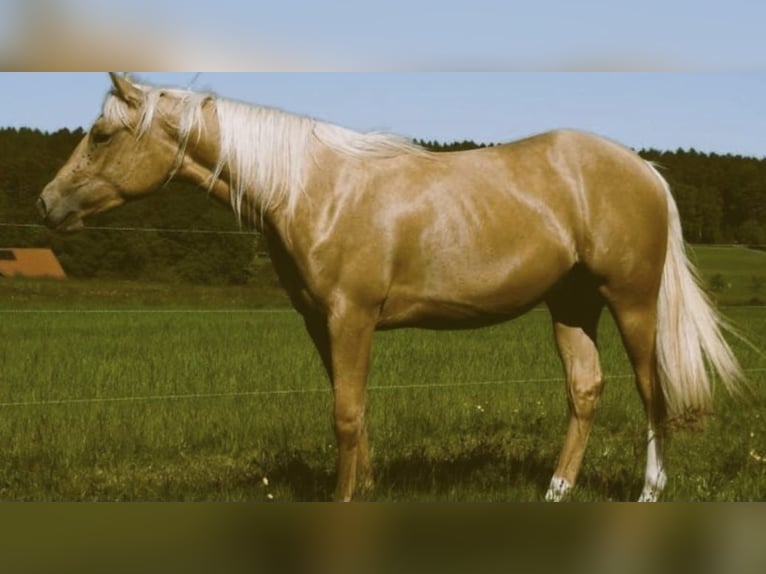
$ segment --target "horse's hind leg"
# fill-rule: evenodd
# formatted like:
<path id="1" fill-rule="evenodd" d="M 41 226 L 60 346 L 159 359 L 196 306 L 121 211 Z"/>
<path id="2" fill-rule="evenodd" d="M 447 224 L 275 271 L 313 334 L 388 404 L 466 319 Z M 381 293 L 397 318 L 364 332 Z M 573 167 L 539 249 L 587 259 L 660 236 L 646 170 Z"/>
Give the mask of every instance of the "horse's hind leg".
<path id="1" fill-rule="evenodd" d="M 597 405 L 603 386 L 597 343 L 597 325 L 604 304 L 595 288 L 582 287 L 559 292 L 548 300 L 554 324 L 554 333 L 560 356 L 565 370 L 569 411 L 569 426 L 558 464 L 546 496 L 546 501 L 561 501 L 569 493 L 578 476 L 592 426 Z"/>
<path id="2" fill-rule="evenodd" d="M 647 457 L 644 487 L 639 502 L 652 502 L 657 501 L 666 484 L 666 475 L 662 459 L 664 440 L 666 414 L 664 396 L 660 387 L 657 371 L 656 340 L 657 319 L 656 302 L 640 304 L 615 301 L 610 305 L 619 328 L 636 376 L 636 384 L 646 412 L 648 421 L 648 434 Z"/>

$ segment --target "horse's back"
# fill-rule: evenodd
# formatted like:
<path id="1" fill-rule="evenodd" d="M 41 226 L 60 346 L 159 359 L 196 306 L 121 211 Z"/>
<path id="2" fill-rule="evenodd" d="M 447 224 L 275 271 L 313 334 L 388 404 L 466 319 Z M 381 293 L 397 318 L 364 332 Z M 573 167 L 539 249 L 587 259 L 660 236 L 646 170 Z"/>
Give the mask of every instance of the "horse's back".
<path id="1" fill-rule="evenodd" d="M 500 244 L 517 253 L 534 248 L 533 244 L 559 248 L 550 250 L 563 260 L 589 260 L 605 248 L 638 248 L 646 235 L 657 237 L 663 245 L 667 227 L 667 197 L 662 183 L 648 164 L 630 149 L 596 135 L 572 130 L 557 130 L 504 145 L 467 152 L 450 153 L 431 158 L 419 158 L 398 175 L 406 180 L 401 184 L 402 200 L 413 207 L 422 206 L 429 212 L 413 221 L 427 240 L 431 231 L 437 236 L 430 246 L 434 249 L 460 248 L 480 242 L 496 247 Z M 442 234 L 445 224 L 453 233 L 448 243 Z M 386 196 L 392 191 L 388 184 L 383 184 Z"/>

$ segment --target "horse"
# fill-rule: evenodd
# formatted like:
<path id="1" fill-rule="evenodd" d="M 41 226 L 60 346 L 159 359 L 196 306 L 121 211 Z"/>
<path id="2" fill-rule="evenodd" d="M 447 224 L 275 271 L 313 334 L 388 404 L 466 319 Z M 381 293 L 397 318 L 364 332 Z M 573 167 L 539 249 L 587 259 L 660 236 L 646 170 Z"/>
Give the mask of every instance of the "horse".
<path id="1" fill-rule="evenodd" d="M 727 325 L 705 295 L 685 251 L 679 214 L 668 185 L 656 168 L 622 145 L 589 133 L 564 129 L 481 150 L 434 154 L 404 138 L 386 133 L 360 133 L 307 117 L 191 91 L 140 84 L 128 76 L 110 72 L 111 86 L 99 117 L 37 201 L 37 209 L 52 230 L 73 231 L 82 228 L 87 217 L 143 197 L 175 178 L 196 184 L 232 209 L 241 223 L 265 235 L 273 265 L 318 352 L 331 383 L 337 454 L 336 501 L 350 501 L 357 490 L 373 485 L 366 421 L 366 390 L 374 331 L 399 328 L 453 329 L 478 328 L 510 320 L 543 303 L 548 308 L 566 380 L 569 420 L 564 443 L 544 500 L 564 501 L 577 481 L 603 385 L 597 340 L 598 322 L 605 307 L 613 315 L 632 366 L 647 420 L 646 472 L 639 501 L 657 501 L 668 481 L 662 455 L 670 420 L 709 411 L 716 381 L 735 392 L 744 382 L 741 368 L 724 336 Z"/>

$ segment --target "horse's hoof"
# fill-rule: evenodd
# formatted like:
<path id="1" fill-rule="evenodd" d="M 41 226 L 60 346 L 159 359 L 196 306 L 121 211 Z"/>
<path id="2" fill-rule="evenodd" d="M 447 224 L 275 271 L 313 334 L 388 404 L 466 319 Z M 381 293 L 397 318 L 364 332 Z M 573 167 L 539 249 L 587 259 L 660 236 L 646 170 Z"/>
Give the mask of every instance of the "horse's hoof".
<path id="1" fill-rule="evenodd" d="M 567 497 L 571 490 L 572 486 L 567 480 L 559 477 L 554 477 L 546 494 L 545 498 L 546 502 L 561 502 Z"/>

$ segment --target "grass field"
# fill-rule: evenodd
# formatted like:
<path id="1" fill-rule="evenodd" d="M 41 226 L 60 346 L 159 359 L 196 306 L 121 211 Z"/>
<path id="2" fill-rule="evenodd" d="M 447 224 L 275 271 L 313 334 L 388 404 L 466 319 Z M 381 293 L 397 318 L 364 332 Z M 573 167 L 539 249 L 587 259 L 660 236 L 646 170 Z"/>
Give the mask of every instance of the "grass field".
<path id="1" fill-rule="evenodd" d="M 333 490 L 335 450 L 330 415 L 331 395 L 300 320 L 274 292 L 259 301 L 239 289 L 172 289 L 119 284 L 58 284 L 17 281 L 0 284 L 0 500 L 326 500 Z M 564 434 L 566 418 L 564 391 L 546 312 L 536 311 L 514 322 L 482 331 L 451 333 L 400 331 L 377 335 L 370 389 L 370 428 L 377 484 L 370 497 L 379 500 L 499 501 L 540 500 L 546 489 Z M 669 446 L 667 500 L 766 500 L 766 359 L 735 341 L 736 348 L 756 390 L 748 400 L 717 396 L 717 415 L 708 419 L 703 432 L 676 432 Z M 602 326 L 602 353 L 607 386 L 574 500 L 629 500 L 638 497 L 642 482 L 645 445 L 644 418 L 612 320 L 605 315 Z M 728 308 L 724 311 L 762 349 L 766 348 L 766 308 Z"/>
<path id="2" fill-rule="evenodd" d="M 766 251 L 749 249 L 742 247 L 710 246 L 700 247 L 691 249 L 691 257 L 700 267 L 705 284 L 714 289 L 713 297 L 721 304 L 726 305 L 756 304 L 761 305 L 766 304 Z"/>

